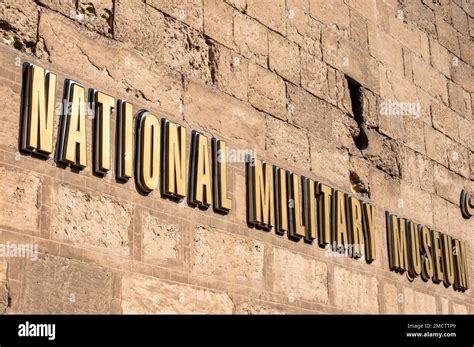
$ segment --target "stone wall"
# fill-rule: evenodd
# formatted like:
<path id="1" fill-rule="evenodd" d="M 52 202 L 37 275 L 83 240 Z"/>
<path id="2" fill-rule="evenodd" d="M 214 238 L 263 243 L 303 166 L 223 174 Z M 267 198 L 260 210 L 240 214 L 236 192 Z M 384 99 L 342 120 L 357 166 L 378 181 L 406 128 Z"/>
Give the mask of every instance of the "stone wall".
<path id="1" fill-rule="evenodd" d="M 474 8 L 467 0 L 332 0 L 0 0 L 0 243 L 38 244 L 39 259 L 6 257 L 0 260 L 0 311 L 10 313 L 357 313 L 474 313 L 473 289 L 463 293 L 418 278 L 412 282 L 402 275 L 389 271 L 384 214 L 386 209 L 466 241 L 470 274 L 474 276 L 474 220 L 462 219 L 459 204 L 461 188 L 474 192 L 474 93 L 473 62 Z M 135 109 L 144 108 L 188 127 L 225 139 L 231 149 L 255 149 L 259 158 L 372 201 L 376 208 L 376 259 L 372 264 L 341 257 L 331 257 L 320 247 L 247 227 L 245 217 L 245 176 L 243 163 L 231 163 L 228 172 L 233 209 L 226 217 L 161 198 L 158 190 L 144 197 L 132 182 L 117 183 L 112 173 L 103 178 L 93 175 L 91 162 L 82 172 L 61 168 L 51 159 L 43 160 L 18 152 L 21 81 L 21 64 L 31 62 L 54 71 L 58 77 L 58 103 L 63 79 L 69 78 L 133 103 Z M 411 103 L 421 107 L 402 116 L 379 111 L 391 102 Z M 350 89 L 356 86 L 361 102 L 352 104 Z M 88 121 L 88 142 L 92 143 L 92 128 Z"/>

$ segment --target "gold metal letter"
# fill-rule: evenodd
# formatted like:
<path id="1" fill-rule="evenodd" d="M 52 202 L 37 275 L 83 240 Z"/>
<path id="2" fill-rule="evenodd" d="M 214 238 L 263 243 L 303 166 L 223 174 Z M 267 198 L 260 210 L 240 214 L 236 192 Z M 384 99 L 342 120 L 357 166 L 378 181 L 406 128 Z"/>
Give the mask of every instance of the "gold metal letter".
<path id="1" fill-rule="evenodd" d="M 192 174 L 191 191 L 190 202 L 207 208 L 211 205 L 212 197 L 211 176 L 211 172 L 207 137 L 193 130 L 192 135 L 192 159 L 191 170 Z"/>
<path id="2" fill-rule="evenodd" d="M 53 147 L 53 124 L 56 82 L 56 75 L 37 66 L 28 63 L 23 70 L 25 75 L 22 95 L 23 97 L 21 143 L 21 149 L 26 151 L 35 152 L 41 155 L 48 156 L 52 153 Z"/>
<path id="3" fill-rule="evenodd" d="M 213 170 L 214 204 L 214 209 L 220 212 L 227 213 L 231 210 L 232 206 L 232 200 L 228 198 L 227 179 L 227 148 L 225 142 L 216 138 L 212 138 L 213 166 Z"/>
<path id="4" fill-rule="evenodd" d="M 254 164 L 248 163 L 249 182 L 248 184 L 250 201 L 249 216 L 249 222 L 264 227 L 265 229 L 269 229 L 274 226 L 274 197 L 273 172 L 271 166 L 257 159 L 254 159 Z"/>
<path id="5" fill-rule="evenodd" d="M 138 186 L 145 192 L 150 192 L 157 187 L 159 181 L 160 145 L 160 123 L 157 118 L 157 117 L 145 111 L 141 111 L 137 117 L 137 153 L 136 157 L 137 169 L 137 176 L 136 178 Z"/>
<path id="6" fill-rule="evenodd" d="M 334 189 L 333 191 L 332 210 L 332 214 L 333 218 L 332 223 L 332 242 L 333 250 L 341 253 L 345 252 L 346 248 L 348 244 L 348 233 L 346 217 L 345 198 L 344 193 L 338 190 Z"/>
<path id="7" fill-rule="evenodd" d="M 432 243 L 433 247 L 432 249 L 433 253 L 434 267 L 434 274 L 432 279 L 434 283 L 439 283 L 444 280 L 444 270 L 442 250 L 440 234 L 438 231 L 432 230 Z"/>
<path id="8" fill-rule="evenodd" d="M 287 183 L 287 171 L 284 170 L 278 167 L 274 166 L 273 172 L 274 172 L 275 210 L 275 232 L 280 235 L 283 234 L 289 230 L 288 217 L 288 206 Z"/>
<path id="9" fill-rule="evenodd" d="M 163 169 L 164 178 L 162 182 L 164 194 L 173 197 L 182 198 L 186 196 L 186 130 L 183 126 L 164 120 L 165 131 L 164 132 L 165 137 L 164 142 L 165 146 L 164 155 L 164 171 Z"/>
<path id="10" fill-rule="evenodd" d="M 300 192 L 300 181 L 304 184 L 304 179 L 300 180 L 300 177 L 298 175 L 291 173 L 290 176 L 290 205 L 290 218 L 292 222 L 290 224 L 290 235 L 293 237 L 305 237 L 305 223 L 303 215 L 304 211 L 302 207 L 302 198 Z"/>
<path id="11" fill-rule="evenodd" d="M 432 246 L 430 232 L 429 228 L 419 224 L 418 228 L 420 235 L 422 250 L 422 255 L 423 259 L 422 266 L 422 271 L 421 275 L 423 280 L 428 281 L 433 275 L 433 267 L 432 250 Z"/>
<path id="12" fill-rule="evenodd" d="M 360 258 L 362 255 L 364 244 L 363 220 L 363 216 L 361 203 L 357 198 L 346 195 L 346 202 L 348 207 L 347 211 L 348 215 L 349 241 L 352 246 L 351 253 L 352 257 L 356 258 Z"/>
<path id="13" fill-rule="evenodd" d="M 117 149 L 116 172 L 117 179 L 127 180 L 132 177 L 133 171 L 133 113 L 132 104 L 122 100 L 118 100 L 117 105 Z"/>
<path id="14" fill-rule="evenodd" d="M 319 183 L 317 187 L 318 203 L 319 229 L 319 245 L 323 247 L 330 243 L 331 226 L 330 215 L 330 210 L 332 190 L 329 186 Z"/>
<path id="15" fill-rule="evenodd" d="M 78 83 L 70 80 L 67 81 L 65 93 L 67 100 L 66 110 L 63 113 L 63 117 L 61 129 L 61 135 L 59 156 L 59 160 L 63 162 L 83 169 L 87 164 L 87 149 L 86 126 L 86 104 L 84 87 Z"/>
<path id="16" fill-rule="evenodd" d="M 115 102 L 114 98 L 106 94 L 94 90 L 92 91 L 94 99 L 94 137 L 94 163 L 93 168 L 95 173 L 105 174 L 110 170 L 111 166 L 110 143 L 111 139 L 110 132 L 110 127 L 111 113 L 114 108 Z"/>

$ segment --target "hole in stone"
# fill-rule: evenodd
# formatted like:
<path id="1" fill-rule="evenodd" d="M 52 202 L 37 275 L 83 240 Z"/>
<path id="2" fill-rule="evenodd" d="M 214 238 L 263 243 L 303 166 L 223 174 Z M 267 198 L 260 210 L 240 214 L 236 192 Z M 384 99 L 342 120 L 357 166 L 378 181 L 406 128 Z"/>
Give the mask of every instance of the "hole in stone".
<path id="1" fill-rule="evenodd" d="M 370 198 L 370 186 L 363 181 L 358 174 L 354 171 L 350 171 L 350 179 L 352 191 L 353 193 L 357 193 L 367 197 Z"/>
<path id="2" fill-rule="evenodd" d="M 346 76 L 349 92 L 351 100 L 352 110 L 354 117 L 359 129 L 359 133 L 357 137 L 353 138 L 357 148 L 361 150 L 368 148 L 368 138 L 366 133 L 364 129 L 364 122 L 362 106 L 362 99 L 361 86 L 358 82 L 347 76 Z"/>

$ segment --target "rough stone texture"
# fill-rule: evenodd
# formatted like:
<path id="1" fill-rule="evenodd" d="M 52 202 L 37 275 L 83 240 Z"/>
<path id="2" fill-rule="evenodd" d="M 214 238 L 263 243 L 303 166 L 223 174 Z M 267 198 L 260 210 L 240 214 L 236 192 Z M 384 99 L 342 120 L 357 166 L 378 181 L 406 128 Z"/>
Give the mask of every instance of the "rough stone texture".
<path id="1" fill-rule="evenodd" d="M 277 34 L 269 33 L 269 67 L 285 79 L 299 85 L 300 77 L 300 60 L 299 47 Z"/>
<path id="2" fill-rule="evenodd" d="M 262 314 L 267 315 L 272 314 L 276 314 L 280 315 L 285 314 L 285 311 L 280 310 L 267 305 L 249 302 L 242 302 L 244 303 L 236 304 L 233 314 L 250 314 L 248 315 Z"/>
<path id="3" fill-rule="evenodd" d="M 265 67 L 267 66 L 268 46 L 267 29 L 257 21 L 239 12 L 235 12 L 234 21 L 234 40 L 238 51 L 244 56 Z"/>
<path id="4" fill-rule="evenodd" d="M 6 310 L 9 304 L 8 299 L 8 279 L 7 275 L 8 269 L 8 264 L 5 258 L 0 261 L 0 313 L 5 313 Z"/>
<path id="5" fill-rule="evenodd" d="M 195 273 L 225 278 L 231 281 L 261 281 L 263 278 L 264 260 L 264 252 L 265 248 L 263 243 L 228 234 L 205 226 L 199 226 L 194 229 L 193 242 L 191 248 L 191 271 Z"/>
<path id="6" fill-rule="evenodd" d="M 184 97 L 185 107 L 184 113 L 186 121 L 194 127 L 222 137 L 222 138 L 230 140 L 241 148 L 254 149 L 259 150 L 265 148 L 265 133 L 261 130 L 265 128 L 265 116 L 261 113 L 251 108 L 247 104 L 242 104 L 205 86 L 192 82 L 187 86 Z M 208 122 L 209 117 L 213 119 L 213 122 Z"/>
<path id="7" fill-rule="evenodd" d="M 279 248 L 273 248 L 273 269 L 274 273 L 273 284 L 273 290 L 285 296 L 290 300 L 304 300 L 327 304 L 329 300 L 328 291 L 327 275 L 328 270 L 326 264 L 315 260 L 309 257 Z"/>
<path id="8" fill-rule="evenodd" d="M 22 286 L 20 310 L 23 313 L 49 314 L 56 313 L 75 314 L 79 313 L 84 314 L 103 314 L 110 313 L 113 290 L 113 272 L 105 268 L 93 265 L 54 256 L 42 256 L 36 261 L 26 260 L 22 276 Z"/>
<path id="9" fill-rule="evenodd" d="M 392 284 L 388 283 L 383 285 L 382 289 L 382 293 L 378 295 L 382 298 L 381 313 L 399 313 L 399 309 L 400 305 L 401 297 L 400 293 L 398 293 L 397 287 Z"/>
<path id="10" fill-rule="evenodd" d="M 274 115 L 281 119 L 286 119 L 287 114 L 285 84 L 283 80 L 277 75 L 255 64 L 249 64 L 249 101 L 254 107 L 258 109 Z"/>
<path id="11" fill-rule="evenodd" d="M 404 313 L 411 314 L 436 314 L 436 301 L 434 296 L 417 291 L 410 288 L 404 288 L 402 300 L 403 300 L 403 307 Z"/>
<path id="12" fill-rule="evenodd" d="M 2 39 L 2 43 L 13 47 L 18 50 L 22 51 L 31 52 L 36 40 L 36 32 L 38 17 L 38 10 L 33 1 L 28 0 L 21 2 L 21 3 L 15 0 L 4 0 L 0 5 L 0 23 L 2 23 L 0 30 L 0 36 Z"/>
<path id="13" fill-rule="evenodd" d="M 233 16 L 234 10 L 231 6 L 220 0 L 204 0 L 204 10 L 205 14 L 204 21 L 204 33 L 224 45 L 232 49 L 234 45 L 233 38 Z"/>
<path id="14" fill-rule="evenodd" d="M 133 273 L 125 273 L 122 279 L 122 312 L 125 314 L 149 314 L 192 313 L 197 314 L 202 313 L 227 314 L 232 313 L 234 305 L 231 299 L 227 294 L 214 292 L 206 289 L 198 288 L 186 285 L 164 281 L 160 279 Z"/>
<path id="15" fill-rule="evenodd" d="M 215 82 L 220 90 L 237 98 L 246 101 L 248 98 L 248 69 L 249 61 L 241 55 L 230 50 L 223 46 L 220 46 L 214 50 L 214 61 L 216 64 Z"/>
<path id="16" fill-rule="evenodd" d="M 310 54 L 303 51 L 301 55 L 301 63 L 302 67 L 301 72 L 301 83 L 302 87 L 311 93 L 321 98 L 327 98 L 328 94 L 328 84 L 327 79 L 328 73 L 328 69 L 326 64 Z"/>
<path id="17" fill-rule="evenodd" d="M 267 130 L 266 147 L 267 151 L 276 159 L 282 162 L 288 162 L 294 165 L 298 165 L 307 168 L 310 162 L 309 146 L 309 142 L 305 131 L 280 120 L 274 118 L 268 117 L 266 126 Z"/>
<path id="18" fill-rule="evenodd" d="M 0 107 L 5 111 L 0 114 L 0 145 L 8 147 L 12 149 L 16 149 L 18 142 L 18 134 L 20 107 L 20 96 L 11 88 L 5 85 L 0 87 Z"/>
<path id="19" fill-rule="evenodd" d="M 183 73 L 188 73 L 201 79 L 206 81 L 210 81 L 210 76 L 208 46 L 203 35 L 197 31 L 190 28 L 178 21 L 170 17 L 166 17 L 154 8 L 146 5 L 141 1 L 134 0 L 133 5 L 118 3 L 115 10 L 116 32 L 116 37 L 121 41 L 132 44 L 137 49 L 153 56 L 154 60 L 159 64 L 164 64 Z"/>
<path id="20" fill-rule="evenodd" d="M 0 201 L 0 227 L 19 229 L 20 231 L 38 233 L 40 215 L 42 182 L 40 176 L 30 173 L 17 170 L 2 166 L 0 166 L 0 195 L 2 198 Z"/>
<path id="21" fill-rule="evenodd" d="M 147 213 L 143 218 L 143 254 L 145 262 L 161 262 L 170 260 L 172 261 L 176 261 L 178 257 L 178 245 L 182 232 L 177 224 L 166 223 L 160 220 L 160 218 L 151 215 Z"/>
<path id="22" fill-rule="evenodd" d="M 52 237 L 56 240 L 76 245 L 97 248 L 110 252 L 123 255 L 129 255 L 129 228 L 131 228 L 131 221 L 132 207 L 130 203 L 100 194 L 92 194 L 66 185 L 62 185 L 57 188 L 53 198 L 53 206 Z"/>
<path id="23" fill-rule="evenodd" d="M 287 34 L 286 33 L 286 18 L 287 14 L 285 8 L 285 0 L 247 0 L 247 13 L 251 16 L 255 18 L 260 22 L 267 26 L 271 29 L 278 32 L 283 35 Z"/>
<path id="24" fill-rule="evenodd" d="M 37 263 L 19 257 L 0 263 L 0 312 L 118 313 L 122 312 L 283 313 L 379 312 L 384 313 L 473 313 L 472 290 L 462 293 L 416 278 L 411 284 L 400 274 L 389 273 L 384 211 L 392 212 L 466 241 L 471 251 L 473 220 L 461 217 L 459 202 L 461 189 L 474 190 L 474 149 L 473 132 L 474 80 L 472 74 L 474 11 L 467 1 L 393 0 L 37 0 L 1 1 L 0 8 L 0 241 L 37 243 L 43 256 Z M 367 200 L 375 206 L 377 259 L 371 264 L 354 263 L 352 259 L 323 258 L 319 246 L 247 227 L 245 170 L 242 162 L 228 163 L 228 186 L 233 208 L 228 215 L 194 208 L 160 197 L 160 188 L 148 196 L 138 192 L 134 181 L 116 183 L 113 170 L 105 177 L 92 174 L 91 165 L 81 171 L 59 168 L 52 157 L 46 160 L 18 152 L 21 81 L 21 65 L 29 61 L 57 74 L 56 102 L 61 100 L 65 77 L 132 103 L 134 114 L 142 108 L 181 124 L 187 128 L 187 145 L 192 129 L 225 140 L 230 150 L 255 150 L 258 158 Z M 87 119 L 87 144 L 92 144 L 92 119 Z M 406 104 L 418 107 L 401 114 L 397 108 Z M 59 110 L 54 117 L 54 144 L 57 136 Z M 388 101 L 395 105 L 388 113 L 381 110 Z M 76 293 L 76 303 L 70 302 L 70 293 Z"/>
<path id="25" fill-rule="evenodd" d="M 96 37 L 89 37 L 59 16 L 48 13 L 41 16 L 39 31 L 43 45 L 38 54 L 46 59 L 59 68 L 75 76 L 93 77 L 95 83 L 99 84 L 103 88 L 112 89 L 119 88 L 132 100 L 139 100 L 159 105 L 162 109 L 175 114 L 179 113 L 179 107 L 182 87 L 180 79 L 169 73 L 162 67 L 158 68 L 152 65 L 141 55 L 130 49 L 126 49 L 115 42 Z M 118 55 L 121 59 L 115 59 Z"/>
<path id="26" fill-rule="evenodd" d="M 378 291 L 378 282 L 375 277 L 357 273 L 352 273 L 344 267 L 334 266 L 334 273 L 335 305 L 340 308 L 350 312 L 377 313 L 379 312 L 379 304 L 377 299 Z"/>
<path id="27" fill-rule="evenodd" d="M 202 30 L 203 26 L 203 5 L 201 0 L 188 0 L 184 1 L 176 0 L 146 0 L 150 5 L 179 20 L 198 30 Z"/>

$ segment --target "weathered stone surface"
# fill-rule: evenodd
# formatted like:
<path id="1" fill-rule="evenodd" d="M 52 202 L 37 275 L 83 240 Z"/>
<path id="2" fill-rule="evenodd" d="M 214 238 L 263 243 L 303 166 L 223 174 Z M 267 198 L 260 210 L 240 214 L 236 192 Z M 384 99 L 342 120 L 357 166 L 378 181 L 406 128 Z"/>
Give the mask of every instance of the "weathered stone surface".
<path id="1" fill-rule="evenodd" d="M 424 132 L 424 124 L 419 118 L 409 117 L 403 117 L 404 126 L 405 132 L 405 140 L 406 146 L 420 153 L 425 153 L 425 137 L 423 136 Z"/>
<path id="2" fill-rule="evenodd" d="M 470 314 L 469 309 L 466 305 L 455 303 L 457 302 L 453 302 L 453 314 Z"/>
<path id="3" fill-rule="evenodd" d="M 309 3 L 310 11 L 310 15 L 316 19 L 328 25 L 333 28 L 337 28 L 339 30 L 344 34 L 348 34 L 350 24 L 349 13 L 349 9 L 347 5 L 341 0 L 330 1 L 318 0 L 310 0 Z"/>
<path id="4" fill-rule="evenodd" d="M 282 34 L 282 35 L 286 35 L 286 18 L 287 14 L 285 8 L 285 0 L 247 0 L 247 13 L 254 18 L 255 18 L 266 26 Z"/>
<path id="5" fill-rule="evenodd" d="M 0 106 L 3 111 L 0 115 L 0 145 L 2 145 L 14 149 L 18 147 L 18 139 L 20 119 L 20 96 L 7 86 L 0 86 Z"/>
<path id="6" fill-rule="evenodd" d="M 301 299 L 326 304 L 329 302 L 327 277 L 327 264 L 315 260 L 309 257 L 279 248 L 273 248 L 273 290 L 287 297 L 289 301 Z"/>
<path id="7" fill-rule="evenodd" d="M 37 233 L 39 226 L 41 200 L 42 180 L 39 175 L 32 173 L 9 168 L 2 165 L 0 169 L 0 226 L 10 228 Z"/>
<path id="8" fill-rule="evenodd" d="M 402 6 L 397 9 L 400 11 L 400 9 L 404 19 L 410 24 L 417 27 L 428 34 L 435 35 L 436 33 L 435 15 L 434 12 L 426 8 L 422 2 L 418 1 L 404 1 Z"/>
<path id="9" fill-rule="evenodd" d="M 8 266 L 6 259 L 2 259 L 1 261 L 0 259 L 0 313 L 5 313 L 6 309 L 7 309 L 9 304 L 8 293 L 8 280 L 7 276 Z"/>
<path id="10" fill-rule="evenodd" d="M 439 165 L 434 165 L 434 180 L 435 184 L 436 194 L 451 202 L 455 204 L 459 203 L 460 194 L 463 186 L 463 182 L 460 176 L 447 169 L 443 166 Z"/>
<path id="11" fill-rule="evenodd" d="M 142 220 L 143 238 L 143 257 L 145 262 L 162 263 L 168 261 L 176 262 L 178 258 L 178 250 L 180 239 L 182 236 L 183 232 L 178 224 L 174 224 L 162 221 L 159 217 L 146 213 L 145 213 Z"/>
<path id="12" fill-rule="evenodd" d="M 233 36 L 233 21 L 234 11 L 233 7 L 220 0 L 204 0 L 204 33 L 224 45 L 232 49 L 234 45 Z"/>
<path id="13" fill-rule="evenodd" d="M 222 137 L 245 149 L 263 150 L 265 147 L 265 132 L 261 130 L 265 128 L 265 116 L 247 105 L 238 102 L 234 99 L 228 96 L 223 95 L 203 85 L 191 81 L 186 88 L 184 99 L 184 108 L 185 120 L 191 125 L 196 128 Z M 209 119 L 214 119 L 210 123 Z"/>
<path id="14" fill-rule="evenodd" d="M 336 146 L 322 137 L 310 135 L 311 170 L 317 177 L 321 177 L 326 183 L 331 184 L 341 189 L 348 186 L 349 182 L 349 171 L 348 164 L 349 156 L 346 150 L 336 148 Z"/>
<path id="15" fill-rule="evenodd" d="M 205 226 L 199 226 L 194 229 L 194 236 L 191 251 L 191 267 L 193 272 L 211 276 L 223 277 L 233 281 L 237 280 L 252 281 L 261 281 L 263 277 L 263 257 L 265 248 L 262 242 L 246 239 L 242 237 L 221 232 Z"/>
<path id="16" fill-rule="evenodd" d="M 429 43 L 430 41 L 431 63 L 435 68 L 446 76 L 450 78 L 450 66 L 453 62 L 453 58 L 447 49 L 441 45 L 437 41 L 430 37 Z"/>
<path id="17" fill-rule="evenodd" d="M 308 168 L 310 163 L 309 144 L 306 132 L 278 119 L 271 117 L 267 117 L 266 134 L 267 132 L 266 143 L 267 152 L 277 160 L 283 163 L 284 162 L 290 163 L 293 165 L 297 165 L 303 168 Z"/>
<path id="18" fill-rule="evenodd" d="M 399 312 L 400 302 L 401 297 L 396 286 L 394 284 L 386 283 L 382 285 L 382 289 L 380 294 L 381 298 L 381 313 L 389 313 L 391 314 Z"/>
<path id="19" fill-rule="evenodd" d="M 459 56 L 460 53 L 456 30 L 449 24 L 440 16 L 436 16 L 436 29 L 438 37 L 439 43 L 456 55 Z"/>
<path id="20" fill-rule="evenodd" d="M 84 247 L 97 248 L 120 255 L 129 255 L 129 231 L 132 226 L 131 220 L 132 210 L 132 206 L 129 202 L 123 201 L 117 199 L 106 195 L 86 192 L 67 185 L 59 185 L 55 191 L 53 199 L 53 218 L 51 227 L 52 231 L 52 238 L 56 240 Z"/>
<path id="21" fill-rule="evenodd" d="M 22 275 L 22 299 L 19 312 L 33 314 L 50 314 L 55 313 L 72 314 L 76 313 L 87 314 L 101 314 L 110 313 L 113 293 L 113 272 L 105 268 L 59 257 L 46 255 L 41 257 L 36 261 L 26 261 Z"/>
<path id="22" fill-rule="evenodd" d="M 446 135 L 452 139 L 459 139 L 459 116 L 441 103 L 440 102 L 436 102 L 432 104 L 431 109 L 433 125 L 434 128 L 442 132 Z"/>
<path id="23" fill-rule="evenodd" d="M 469 153 L 467 149 L 458 143 L 448 138 L 447 140 L 448 146 L 448 162 L 450 170 L 459 174 L 465 177 L 469 177 Z"/>
<path id="24" fill-rule="evenodd" d="M 57 68 L 74 76 L 93 77 L 95 86 L 105 88 L 109 91 L 120 90 L 132 100 L 138 100 L 158 106 L 163 110 L 175 114 L 179 113 L 180 98 L 182 94 L 181 78 L 162 69 L 151 65 L 144 57 L 133 50 L 125 48 L 116 42 L 100 37 L 88 37 L 84 33 L 65 21 L 61 16 L 45 12 L 41 17 L 39 31 L 40 37 L 44 44 L 44 48 L 39 48 L 38 54 L 52 63 Z M 159 51 L 165 51 L 161 47 Z"/>
<path id="25" fill-rule="evenodd" d="M 466 118 L 471 118 L 472 114 L 470 99 L 467 92 L 464 91 L 461 86 L 457 84 L 452 82 L 448 82 L 449 106 L 455 111 L 462 116 Z"/>
<path id="26" fill-rule="evenodd" d="M 400 205 L 403 212 L 403 216 L 409 219 L 414 220 L 425 225 L 433 225 L 433 211 L 430 193 L 421 190 L 409 184 L 403 183 L 400 186 Z"/>
<path id="27" fill-rule="evenodd" d="M 285 314 L 285 311 L 277 309 L 273 307 L 263 304 L 256 303 L 250 302 L 244 302 L 242 303 L 236 304 L 235 308 L 233 313 L 236 314 L 250 314 L 248 315 L 261 314 L 265 315 L 274 314 Z"/>
<path id="28" fill-rule="evenodd" d="M 280 35 L 273 33 L 269 33 L 269 68 L 285 79 L 297 84 L 300 82 L 300 56 L 299 47 L 295 44 L 290 42 Z"/>
<path id="29" fill-rule="evenodd" d="M 417 291 L 410 288 L 403 288 L 403 305 L 404 313 L 413 314 L 436 314 L 436 301 L 434 296 Z"/>
<path id="30" fill-rule="evenodd" d="M 243 11 L 246 9 L 247 5 L 247 1 L 245 0 L 223 0 L 235 8 L 241 11 Z"/>
<path id="31" fill-rule="evenodd" d="M 322 35 L 323 60 L 328 64 L 342 71 L 357 81 L 363 86 L 375 92 L 379 91 L 379 77 L 377 73 L 377 64 L 374 58 L 373 58 L 366 52 L 334 31 L 329 29 L 324 29 Z"/>
<path id="32" fill-rule="evenodd" d="M 311 93 L 325 100 L 328 96 L 328 68 L 326 64 L 310 54 L 302 50 L 301 55 L 301 83 L 302 87 Z"/>
<path id="33" fill-rule="evenodd" d="M 392 176 L 399 176 L 399 168 L 397 160 L 398 156 L 397 154 L 399 149 L 397 144 L 389 139 L 379 134 L 373 130 L 367 130 L 366 132 L 368 140 L 369 145 L 366 150 L 363 151 L 363 155 L 369 160 L 377 167 Z"/>
<path id="34" fill-rule="evenodd" d="M 332 124 L 340 111 L 328 103 L 291 84 L 287 84 L 287 89 L 289 104 L 288 109 L 290 122 L 300 127 L 306 128 L 311 134 L 316 134 L 329 140 L 332 138 Z"/>
<path id="35" fill-rule="evenodd" d="M 285 83 L 279 76 L 255 64 L 249 64 L 249 102 L 256 108 L 271 114 L 281 119 L 286 119 L 287 115 Z"/>
<path id="36" fill-rule="evenodd" d="M 0 35 L 3 43 L 22 51 L 31 52 L 35 44 L 37 32 L 38 10 L 34 2 L 29 0 L 20 2 L 13 0 L 4 0 L 0 5 L 0 21 L 2 24 L 0 30 Z"/>
<path id="37" fill-rule="evenodd" d="M 134 0 L 133 6 L 117 3 L 115 10 L 115 35 L 119 40 L 130 44 L 139 51 L 144 52 L 152 56 L 156 60 L 158 64 L 163 64 L 176 70 L 199 78 L 205 81 L 210 81 L 210 76 L 208 46 L 203 35 L 197 31 L 170 17 L 166 17 L 160 12 L 151 6 L 147 6 L 143 2 Z"/>
<path id="38" fill-rule="evenodd" d="M 447 201 L 442 198 L 434 194 L 432 195 L 433 217 L 433 222 L 434 228 L 437 228 L 437 230 L 448 230 L 448 224 L 447 205 Z"/>
<path id="39" fill-rule="evenodd" d="M 401 174 L 404 181 L 422 189 L 429 192 L 434 192 L 434 181 L 433 174 L 434 162 L 423 155 L 415 152 L 408 149 L 403 150 L 403 157 L 401 161 Z"/>
<path id="40" fill-rule="evenodd" d="M 70 17 L 74 19 L 88 28 L 105 35 L 111 36 L 113 31 L 114 9 L 113 0 L 79 0 L 77 11 L 74 15 L 70 13 Z"/>
<path id="41" fill-rule="evenodd" d="M 178 0 L 146 0 L 150 5 L 159 9 L 169 15 L 181 21 L 198 30 L 202 30 L 203 26 L 203 5 L 201 0 L 188 0 L 184 1 Z"/>
<path id="42" fill-rule="evenodd" d="M 474 152 L 474 144 L 472 140 L 472 135 L 474 132 L 474 126 L 473 122 L 465 119 L 460 118 L 459 123 L 459 128 L 460 142 L 469 149 L 473 152 Z"/>
<path id="43" fill-rule="evenodd" d="M 365 50 L 368 50 L 368 40 L 367 27 L 366 20 L 362 16 L 355 12 L 350 12 L 350 34 L 351 40 L 355 42 L 358 46 Z"/>
<path id="44" fill-rule="evenodd" d="M 220 46 L 215 49 L 213 59 L 216 64 L 215 82 L 220 90 L 237 98 L 246 101 L 248 98 L 248 70 L 249 60 L 223 46 Z"/>
<path id="45" fill-rule="evenodd" d="M 231 281 L 262 281 L 263 277 L 264 259 L 264 253 L 265 247 L 261 242 L 245 238 L 216 230 L 206 226 L 199 226 L 194 229 L 193 242 L 191 248 L 191 268 L 193 273 L 202 274 L 210 276 L 224 278 Z"/>
<path id="46" fill-rule="evenodd" d="M 374 313 L 379 313 L 378 292 L 378 282 L 376 278 L 372 276 L 365 275 L 361 273 L 352 272 L 343 267 L 335 266 L 334 269 L 334 281 L 335 305 L 340 308 L 351 312 Z"/>
<path id="47" fill-rule="evenodd" d="M 428 93 L 442 101 L 446 104 L 448 103 L 447 81 L 445 77 L 435 69 L 426 62 L 420 58 L 413 56 L 413 66 L 417 66 L 413 70 L 413 76 L 415 85 L 424 88 Z"/>
<path id="48" fill-rule="evenodd" d="M 213 313 L 228 314 L 233 312 L 234 305 L 230 297 L 225 293 L 219 293 L 206 289 L 178 283 L 164 281 L 160 279 L 138 274 L 130 273 L 124 273 L 122 280 L 122 310 L 124 314 L 154 314 L 159 313 L 163 314 L 178 313 Z"/>
<path id="49" fill-rule="evenodd" d="M 287 3 L 288 14 L 287 23 L 287 33 L 286 37 L 290 40 L 296 43 L 304 50 L 320 59 L 322 58 L 321 51 L 321 32 L 322 24 L 310 16 L 309 11 L 309 3 L 305 0 L 288 0 Z"/>
<path id="50" fill-rule="evenodd" d="M 262 66 L 267 67 L 268 49 L 267 29 L 260 23 L 254 19 L 246 15 L 239 12 L 235 12 L 234 23 L 234 39 L 237 49 L 241 54 Z"/>
<path id="51" fill-rule="evenodd" d="M 447 155 L 447 140 L 445 136 L 440 132 L 436 130 L 429 126 L 425 125 L 424 132 L 426 148 L 426 152 L 427 156 L 441 164 L 448 166 Z"/>

